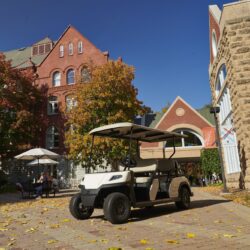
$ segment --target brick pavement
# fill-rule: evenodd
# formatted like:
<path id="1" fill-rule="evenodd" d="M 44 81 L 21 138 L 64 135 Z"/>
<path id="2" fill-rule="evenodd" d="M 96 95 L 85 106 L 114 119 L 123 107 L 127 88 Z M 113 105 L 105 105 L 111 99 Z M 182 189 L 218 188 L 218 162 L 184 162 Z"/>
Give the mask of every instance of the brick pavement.
<path id="1" fill-rule="evenodd" d="M 103 214 L 102 210 L 96 210 L 90 219 L 83 221 L 77 221 L 69 214 L 68 205 L 70 197 L 64 197 L 34 200 L 26 200 L 19 202 L 15 202 L 16 196 L 11 194 L 8 198 L 9 204 L 2 203 L 7 198 L 0 194 L 0 248 L 11 249 L 72 249 L 95 250 L 102 249 L 106 250 L 112 247 L 120 248 L 123 250 L 140 249 L 138 250 L 193 249 L 250 249 L 250 208 L 228 201 L 220 197 L 213 196 L 207 193 L 201 192 L 198 188 L 193 189 L 195 195 L 192 200 L 192 204 L 191 209 L 183 211 L 178 211 L 173 204 L 156 207 L 150 210 L 142 209 L 136 209 L 132 211 L 132 215 L 129 223 L 118 225 L 113 225 L 103 219 Z"/>

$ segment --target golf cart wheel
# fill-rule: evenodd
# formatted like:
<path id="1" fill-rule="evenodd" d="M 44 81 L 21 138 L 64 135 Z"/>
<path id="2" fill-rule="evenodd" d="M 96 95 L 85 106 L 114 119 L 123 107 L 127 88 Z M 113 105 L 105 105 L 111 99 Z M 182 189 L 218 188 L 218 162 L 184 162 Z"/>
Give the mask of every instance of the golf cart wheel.
<path id="1" fill-rule="evenodd" d="M 73 216 L 77 219 L 81 220 L 88 219 L 92 214 L 94 210 L 94 208 L 85 208 L 83 204 L 82 203 L 81 199 L 81 195 L 82 194 L 78 193 L 71 198 L 70 202 L 69 209 L 72 215 Z"/>
<path id="2" fill-rule="evenodd" d="M 123 223 L 127 221 L 130 215 L 131 210 L 131 206 L 130 202 L 128 198 L 125 194 L 117 192 L 116 193 L 112 193 L 107 196 L 104 202 L 103 208 L 104 210 L 104 214 L 105 218 L 113 224 L 119 224 Z"/>
<path id="3" fill-rule="evenodd" d="M 180 200 L 180 201 L 175 202 L 177 208 L 182 209 L 188 209 L 190 206 L 190 193 L 187 187 L 182 187 L 179 194 Z"/>

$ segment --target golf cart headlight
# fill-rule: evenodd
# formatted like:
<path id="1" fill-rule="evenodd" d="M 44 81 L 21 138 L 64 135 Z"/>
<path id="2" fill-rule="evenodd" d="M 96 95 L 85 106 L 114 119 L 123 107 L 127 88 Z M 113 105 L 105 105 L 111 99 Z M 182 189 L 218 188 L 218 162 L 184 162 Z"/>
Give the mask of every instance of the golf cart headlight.
<path id="1" fill-rule="evenodd" d="M 111 181 L 112 181 L 122 178 L 122 175 L 114 175 L 108 180 Z"/>

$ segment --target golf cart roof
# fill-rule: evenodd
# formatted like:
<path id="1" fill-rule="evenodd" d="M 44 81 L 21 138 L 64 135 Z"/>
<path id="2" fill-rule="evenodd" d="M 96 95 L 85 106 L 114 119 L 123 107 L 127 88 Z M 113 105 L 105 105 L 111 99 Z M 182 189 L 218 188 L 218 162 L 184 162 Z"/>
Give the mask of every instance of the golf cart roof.
<path id="1" fill-rule="evenodd" d="M 166 140 L 171 138 L 171 139 L 175 137 L 180 138 L 187 137 L 184 135 L 182 135 L 178 133 L 171 132 L 154 129 L 144 126 L 131 123 L 127 122 L 122 122 L 124 123 L 117 123 L 109 125 L 102 126 L 94 129 L 89 132 L 90 135 L 98 136 L 115 138 L 124 139 L 129 139 L 147 142 L 155 142 L 166 141 Z"/>

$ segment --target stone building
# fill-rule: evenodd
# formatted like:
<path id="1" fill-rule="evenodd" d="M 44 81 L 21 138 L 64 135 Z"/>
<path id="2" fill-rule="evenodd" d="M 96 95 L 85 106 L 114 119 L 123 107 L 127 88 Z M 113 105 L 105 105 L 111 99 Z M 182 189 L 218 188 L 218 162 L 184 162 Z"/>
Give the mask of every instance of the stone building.
<path id="1" fill-rule="evenodd" d="M 210 45 L 210 53 L 209 74 L 211 91 L 212 93 L 213 105 L 221 107 L 218 116 L 218 122 L 222 147 L 222 152 L 226 177 L 227 183 L 229 187 L 240 188 L 250 188 L 250 0 L 247 1 L 239 1 L 224 5 L 221 11 L 217 5 L 209 5 L 209 23 Z"/>

